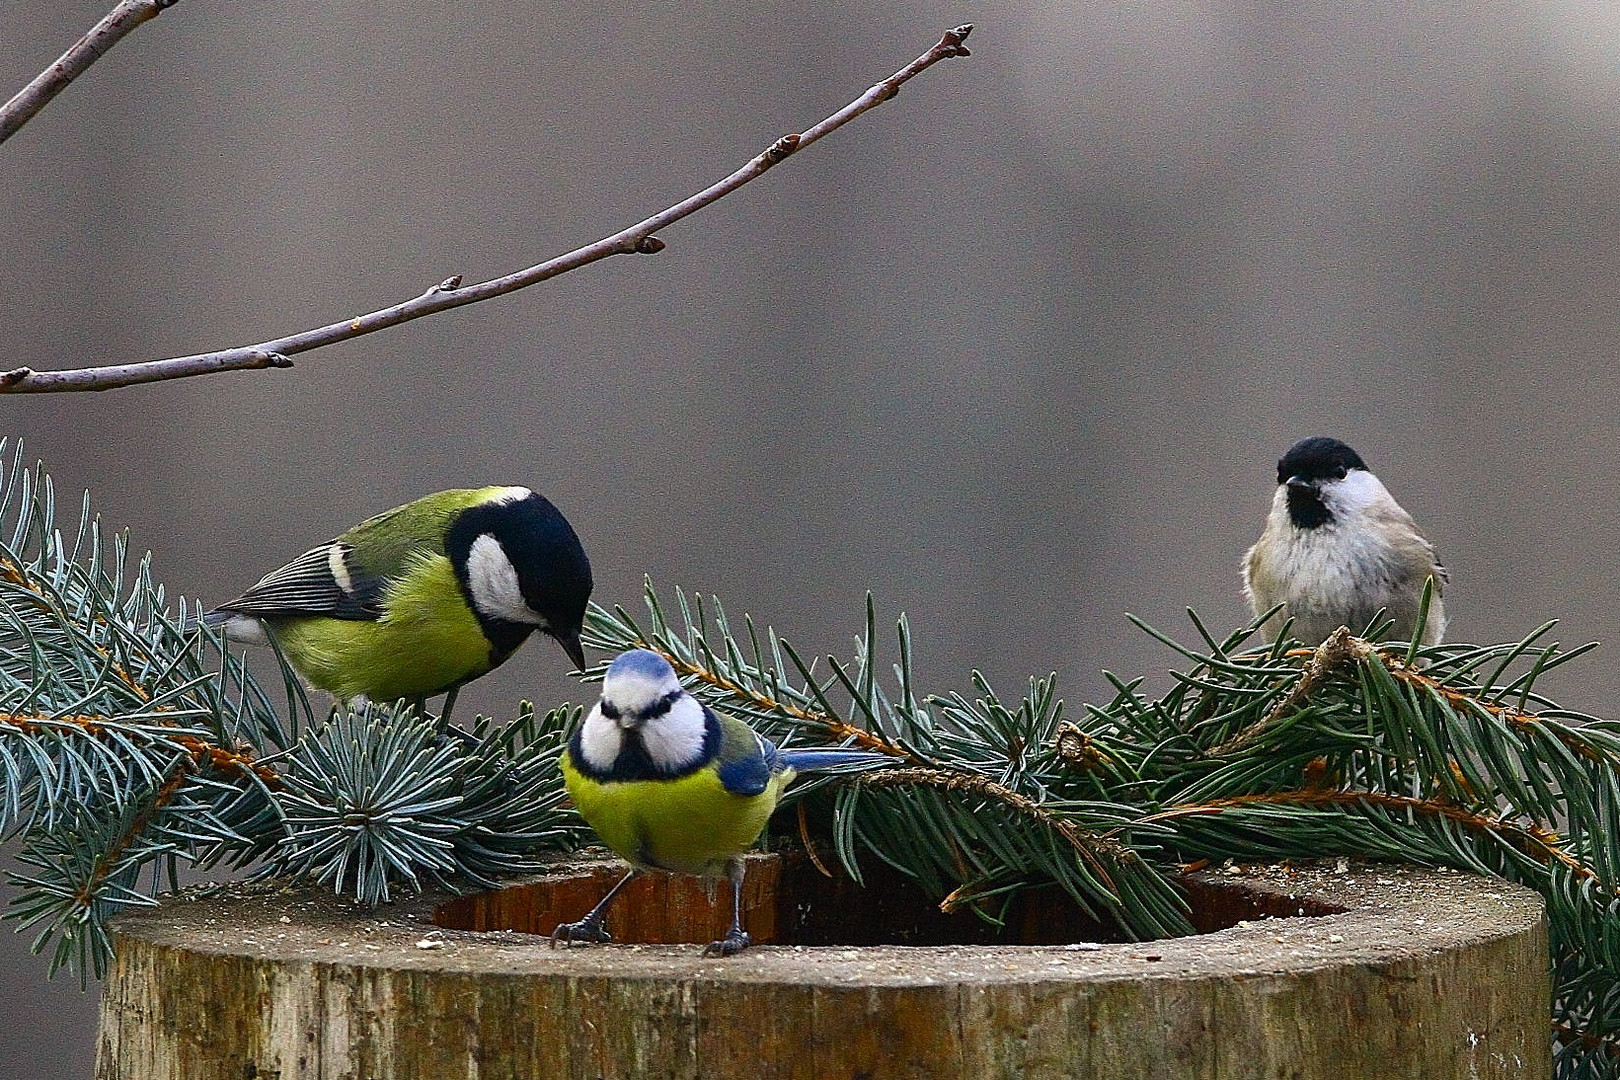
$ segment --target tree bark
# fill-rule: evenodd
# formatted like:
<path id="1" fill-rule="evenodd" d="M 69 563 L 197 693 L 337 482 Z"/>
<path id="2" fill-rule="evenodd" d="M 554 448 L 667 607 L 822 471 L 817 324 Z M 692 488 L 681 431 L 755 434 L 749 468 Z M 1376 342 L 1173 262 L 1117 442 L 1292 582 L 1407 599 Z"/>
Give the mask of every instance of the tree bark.
<path id="1" fill-rule="evenodd" d="M 564 868 L 526 888 L 473 902 L 429 898 L 368 911 L 301 887 L 234 886 L 210 895 L 178 897 L 119 923 L 117 961 L 104 990 L 97 1071 L 99 1080 L 446 1080 L 504 1078 L 974 1078 L 1389 1078 L 1550 1078 L 1548 937 L 1540 897 L 1499 881 L 1379 865 L 1332 868 L 1257 867 L 1187 879 L 1196 914 L 1213 932 L 1176 940 L 1096 945 L 763 945 L 731 958 L 701 958 L 698 944 L 558 947 L 525 933 L 442 929 L 433 920 L 495 926 L 501 909 L 532 930 L 578 914 L 614 873 L 604 864 Z M 652 880 L 632 905 L 675 905 L 676 916 L 609 918 L 623 937 L 637 926 L 705 942 L 729 916 L 729 887 L 706 914 L 701 889 Z M 770 937 L 793 939 L 792 895 L 783 895 Z M 765 890 L 751 902 L 770 905 L 771 874 L 755 871 Z M 840 922 L 858 928 L 862 911 L 854 904 Z"/>

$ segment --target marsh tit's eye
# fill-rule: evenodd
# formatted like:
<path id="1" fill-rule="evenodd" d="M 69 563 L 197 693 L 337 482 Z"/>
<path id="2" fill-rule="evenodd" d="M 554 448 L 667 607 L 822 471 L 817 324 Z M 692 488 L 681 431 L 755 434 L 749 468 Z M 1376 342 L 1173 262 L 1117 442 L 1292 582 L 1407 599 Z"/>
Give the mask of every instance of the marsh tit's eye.
<path id="1" fill-rule="evenodd" d="M 1347 476 L 1348 470 L 1343 465 L 1335 467 L 1333 477 L 1336 480 L 1342 480 Z"/>

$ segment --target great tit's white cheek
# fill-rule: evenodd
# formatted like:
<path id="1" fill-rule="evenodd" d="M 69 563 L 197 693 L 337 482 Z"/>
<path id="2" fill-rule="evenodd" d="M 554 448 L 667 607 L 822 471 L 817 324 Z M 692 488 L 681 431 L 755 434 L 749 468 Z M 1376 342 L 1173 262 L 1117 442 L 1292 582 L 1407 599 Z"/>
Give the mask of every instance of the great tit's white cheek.
<path id="1" fill-rule="evenodd" d="M 499 541 L 493 534 L 485 533 L 474 539 L 468 554 L 466 569 L 471 596 L 478 611 L 486 616 L 513 622 L 539 624 L 545 621 L 528 606 L 522 594 L 517 571 Z"/>
<path id="2" fill-rule="evenodd" d="M 604 771 L 610 769 L 619 756 L 623 742 L 623 735 L 619 725 L 603 716 L 599 706 L 595 706 L 587 716 L 581 730 L 581 750 L 587 764 L 593 768 Z"/>
<path id="3" fill-rule="evenodd" d="M 650 759 L 659 767 L 667 771 L 676 771 L 701 759 L 706 735 L 706 720 L 701 704 L 689 695 L 685 695 L 673 705 L 667 713 L 648 722 L 641 729 L 641 739 Z"/>

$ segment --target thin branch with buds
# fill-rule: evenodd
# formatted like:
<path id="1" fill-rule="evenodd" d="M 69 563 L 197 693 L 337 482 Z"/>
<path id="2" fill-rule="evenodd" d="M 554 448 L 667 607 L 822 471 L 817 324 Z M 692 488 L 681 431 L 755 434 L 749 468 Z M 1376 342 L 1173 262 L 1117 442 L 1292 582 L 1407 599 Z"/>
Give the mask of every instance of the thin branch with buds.
<path id="1" fill-rule="evenodd" d="M 903 84 L 945 58 L 970 55 L 963 43 L 973 27 L 965 24 L 947 32 L 935 46 L 834 113 L 803 132 L 786 135 L 726 178 L 641 222 L 571 252 L 508 275 L 463 287 L 459 275 L 434 286 L 418 297 L 350 319 L 257 344 L 201 354 L 103 367 L 55 371 L 36 371 L 26 367 L 0 372 L 0 393 L 28 393 L 101 390 L 230 370 L 291 366 L 291 355 L 359 337 L 414 319 L 513 292 L 617 254 L 655 254 L 666 245 L 654 234 L 737 190 L 783 160 L 895 96 Z"/>
<path id="2" fill-rule="evenodd" d="M 126 35 L 174 4 L 178 0 L 120 0 L 115 7 L 59 58 L 0 108 L 0 142 L 3 142 L 25 125 L 74 79 L 85 71 Z"/>

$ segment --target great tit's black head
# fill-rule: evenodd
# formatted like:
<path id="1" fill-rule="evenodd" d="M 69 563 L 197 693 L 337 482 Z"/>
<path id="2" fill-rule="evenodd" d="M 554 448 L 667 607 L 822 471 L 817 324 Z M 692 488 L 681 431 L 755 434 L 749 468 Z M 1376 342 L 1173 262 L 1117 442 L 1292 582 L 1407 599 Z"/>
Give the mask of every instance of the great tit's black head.
<path id="1" fill-rule="evenodd" d="M 574 530 L 558 509 L 544 497 L 522 488 L 510 488 L 493 500 L 465 510 L 453 524 L 446 539 L 447 553 L 473 606 L 497 650 L 511 651 L 535 628 L 557 640 L 579 670 L 585 666 L 580 634 L 593 583 L 589 561 Z"/>
<path id="2" fill-rule="evenodd" d="M 1366 470 L 1366 464 L 1351 447 L 1336 439 L 1318 436 L 1304 439 L 1293 445 L 1278 462 L 1277 481 L 1279 485 L 1288 484 L 1295 480 L 1313 484 L 1328 480 L 1342 479 L 1353 469 Z"/>

